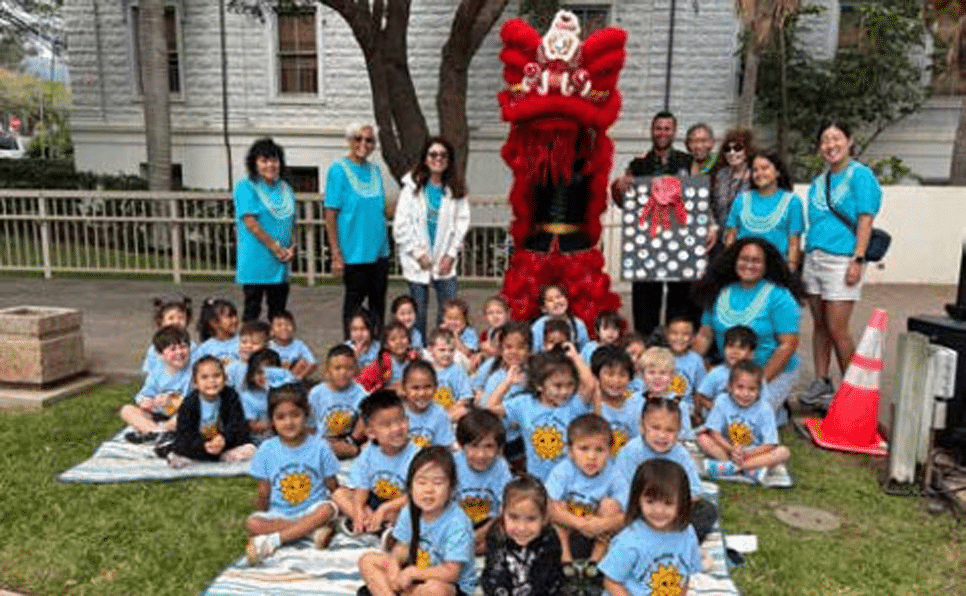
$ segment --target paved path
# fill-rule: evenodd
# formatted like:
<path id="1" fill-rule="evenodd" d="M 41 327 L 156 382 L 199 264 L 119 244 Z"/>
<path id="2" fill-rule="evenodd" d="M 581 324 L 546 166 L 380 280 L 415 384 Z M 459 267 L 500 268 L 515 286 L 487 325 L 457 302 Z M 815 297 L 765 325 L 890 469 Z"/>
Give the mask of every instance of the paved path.
<path id="1" fill-rule="evenodd" d="M 0 280 L 0 307 L 27 305 L 77 307 L 83 312 L 85 344 L 90 370 L 116 378 L 138 377 L 141 360 L 153 330 L 151 301 L 156 294 L 182 292 L 192 297 L 196 321 L 201 301 L 208 296 L 225 296 L 240 305 L 242 301 L 241 288 L 231 283 L 208 283 L 194 282 L 176 285 L 169 282 L 98 279 L 75 279 L 59 278 L 51 280 L 6 277 Z M 924 313 L 942 313 L 944 304 L 955 300 L 954 286 L 880 284 L 868 286 L 852 318 L 853 336 L 859 338 L 873 306 L 888 309 L 891 320 L 885 355 L 885 373 L 882 378 L 884 398 L 888 399 L 894 384 L 895 340 L 897 333 L 905 331 L 907 317 Z M 314 287 L 293 286 L 288 306 L 296 315 L 299 326 L 298 335 L 320 355 L 341 338 L 340 325 L 342 285 L 331 284 Z M 803 368 L 800 383 L 804 384 L 813 377 L 810 352 L 811 321 L 805 308 L 799 352 L 802 356 Z M 471 304 L 473 318 L 482 321 L 481 306 L 485 298 L 496 291 L 496 286 L 475 285 L 462 288 L 461 293 Z M 389 292 L 390 298 L 405 291 L 404 283 L 392 283 Z M 630 293 L 623 293 L 624 315 L 629 316 Z"/>

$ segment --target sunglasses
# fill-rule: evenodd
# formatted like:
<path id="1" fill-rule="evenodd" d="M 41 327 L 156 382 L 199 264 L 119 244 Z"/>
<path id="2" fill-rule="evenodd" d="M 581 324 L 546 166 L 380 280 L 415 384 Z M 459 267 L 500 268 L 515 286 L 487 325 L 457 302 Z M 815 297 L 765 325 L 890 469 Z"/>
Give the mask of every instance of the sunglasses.
<path id="1" fill-rule="evenodd" d="M 744 146 L 740 144 L 728 144 L 725 149 L 725 153 L 738 153 L 744 151 Z"/>
<path id="2" fill-rule="evenodd" d="M 431 151 L 426 154 L 431 159 L 448 159 L 449 155 L 448 152 Z"/>
<path id="3" fill-rule="evenodd" d="M 375 144 L 375 138 L 371 136 L 356 135 L 352 138 L 356 142 L 364 142 L 370 144 Z"/>

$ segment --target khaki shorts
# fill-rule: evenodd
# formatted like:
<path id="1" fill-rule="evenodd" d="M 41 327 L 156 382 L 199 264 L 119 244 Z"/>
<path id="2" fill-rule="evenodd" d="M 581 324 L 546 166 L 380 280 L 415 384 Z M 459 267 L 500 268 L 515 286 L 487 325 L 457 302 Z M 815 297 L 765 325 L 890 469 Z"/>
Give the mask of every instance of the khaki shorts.
<path id="1" fill-rule="evenodd" d="M 803 262 L 802 279 L 805 289 L 808 294 L 820 296 L 825 301 L 857 301 L 861 299 L 862 278 L 854 285 L 847 285 L 845 279 L 847 270 L 852 261 L 851 256 L 833 255 L 817 249 L 806 254 Z"/>

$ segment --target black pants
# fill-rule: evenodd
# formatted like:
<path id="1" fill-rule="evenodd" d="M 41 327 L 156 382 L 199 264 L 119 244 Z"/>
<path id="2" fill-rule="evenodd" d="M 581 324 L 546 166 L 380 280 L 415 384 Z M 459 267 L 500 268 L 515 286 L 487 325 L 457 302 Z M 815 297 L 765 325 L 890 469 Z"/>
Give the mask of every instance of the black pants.
<path id="1" fill-rule="evenodd" d="M 288 282 L 276 284 L 243 284 L 244 300 L 243 321 L 257 320 L 260 316 L 262 299 L 264 294 L 266 300 L 269 320 L 279 312 L 285 310 L 290 286 Z"/>
<path id="2" fill-rule="evenodd" d="M 377 330 L 381 329 L 385 310 L 389 265 L 389 258 L 381 258 L 372 263 L 358 264 L 346 264 L 344 268 L 343 279 L 345 290 L 343 306 L 343 322 L 345 339 L 349 337 L 349 322 L 353 314 L 366 302 Z"/>
<path id="3" fill-rule="evenodd" d="M 662 308 L 663 286 L 667 282 L 668 291 L 667 298 L 666 321 L 678 316 L 686 316 L 693 322 L 696 330 L 700 324 L 701 311 L 690 299 L 691 282 L 686 281 L 674 282 L 646 281 L 640 281 L 632 283 L 632 307 L 635 330 L 646 338 L 661 324 L 660 316 Z"/>

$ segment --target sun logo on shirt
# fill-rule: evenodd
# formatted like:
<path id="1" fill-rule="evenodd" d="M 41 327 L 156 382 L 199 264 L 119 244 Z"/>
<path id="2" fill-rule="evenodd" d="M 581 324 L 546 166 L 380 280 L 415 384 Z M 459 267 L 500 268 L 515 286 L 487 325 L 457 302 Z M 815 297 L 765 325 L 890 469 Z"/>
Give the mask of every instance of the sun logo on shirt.
<path id="1" fill-rule="evenodd" d="M 289 503 L 293 505 L 297 505 L 309 497 L 312 487 L 312 483 L 311 479 L 307 474 L 301 473 L 294 473 L 288 475 L 281 479 L 280 486 L 283 498 Z"/>
<path id="2" fill-rule="evenodd" d="M 461 500 L 461 507 L 474 524 L 484 521 L 490 517 L 491 505 L 490 500 L 476 496 L 468 496 Z"/>
<path id="3" fill-rule="evenodd" d="M 680 374 L 676 374 L 673 378 L 670 383 L 670 389 L 674 394 L 678 395 L 682 395 L 687 394 L 688 384 L 685 378 Z"/>
<path id="4" fill-rule="evenodd" d="M 417 434 L 412 434 L 410 438 L 411 442 L 421 449 L 430 446 L 431 442 L 428 436 Z"/>
<path id="5" fill-rule="evenodd" d="M 751 429 L 741 420 L 737 420 L 729 424 L 728 429 L 729 438 L 732 445 L 742 447 L 746 446 L 752 443 L 753 437 Z"/>
<path id="6" fill-rule="evenodd" d="M 203 424 L 200 429 L 200 433 L 204 441 L 207 442 L 215 438 L 219 433 L 217 424 Z"/>
<path id="7" fill-rule="evenodd" d="M 167 415 L 170 416 L 174 415 L 178 410 L 184 398 L 179 393 L 169 393 L 167 396 L 162 407 L 163 412 Z"/>
<path id="8" fill-rule="evenodd" d="M 652 596 L 679 596 L 682 592 L 682 577 L 673 565 L 661 565 L 651 576 L 650 588 Z"/>
<path id="9" fill-rule="evenodd" d="M 385 501 L 394 499 L 402 495 L 401 489 L 387 479 L 379 479 L 373 488 L 373 493 L 379 498 Z"/>
<path id="10" fill-rule="evenodd" d="M 334 410 L 329 413 L 326 418 L 327 435 L 331 436 L 340 436 L 349 432 L 353 417 L 352 413 L 344 410 Z"/>
<path id="11" fill-rule="evenodd" d="M 594 508 L 590 504 L 575 502 L 577 501 L 569 501 L 567 504 L 568 511 L 572 514 L 578 517 L 585 517 L 594 513 Z"/>
<path id="12" fill-rule="evenodd" d="M 614 429 L 612 434 L 613 438 L 611 448 L 611 454 L 615 455 L 628 443 L 628 435 L 622 430 L 618 429 Z"/>
<path id="13" fill-rule="evenodd" d="M 418 549 L 415 563 L 416 567 L 421 568 L 427 568 L 431 566 L 431 560 L 428 552 L 422 549 Z"/>
<path id="14" fill-rule="evenodd" d="M 454 405 L 453 391 L 448 387 L 442 386 L 437 389 L 434 395 L 434 401 L 443 407 L 448 409 Z"/>
<path id="15" fill-rule="evenodd" d="M 535 429 L 531 436 L 532 443 L 535 452 L 541 459 L 548 460 L 557 458 L 562 453 L 564 446 L 563 436 L 559 430 L 553 427 L 547 426 L 540 426 Z"/>

